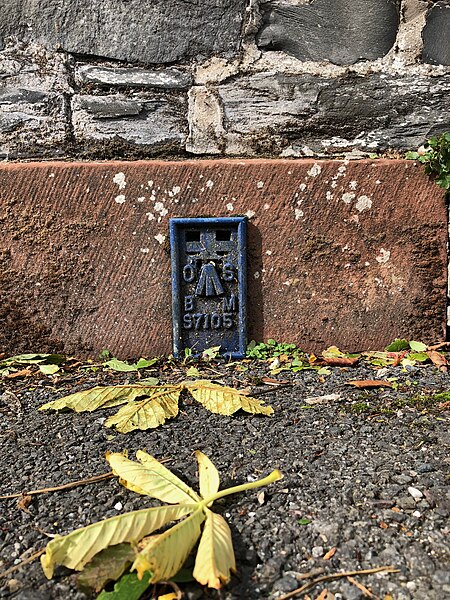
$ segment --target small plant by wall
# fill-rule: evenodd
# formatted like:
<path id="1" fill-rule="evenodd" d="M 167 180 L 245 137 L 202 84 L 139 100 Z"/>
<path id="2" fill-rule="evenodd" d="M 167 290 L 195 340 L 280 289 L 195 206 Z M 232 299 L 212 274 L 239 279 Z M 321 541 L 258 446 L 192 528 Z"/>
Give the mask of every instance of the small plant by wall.
<path id="1" fill-rule="evenodd" d="M 446 191 L 446 198 L 450 201 L 450 133 L 446 132 L 441 135 L 430 138 L 425 146 L 421 146 L 416 152 L 409 152 L 405 155 L 407 159 L 416 160 L 424 165 L 426 173 L 435 177 L 435 183 Z"/>

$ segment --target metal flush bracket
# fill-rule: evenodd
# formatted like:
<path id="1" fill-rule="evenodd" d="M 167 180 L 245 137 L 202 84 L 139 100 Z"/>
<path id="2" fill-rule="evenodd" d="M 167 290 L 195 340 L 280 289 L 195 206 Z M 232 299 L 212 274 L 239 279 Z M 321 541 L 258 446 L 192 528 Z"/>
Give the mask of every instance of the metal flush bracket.
<path id="1" fill-rule="evenodd" d="M 246 347 L 246 237 L 247 221 L 245 216 L 231 218 L 170 218 L 170 232 L 172 279 L 173 345 L 174 356 L 179 357 L 185 348 L 190 348 L 195 355 L 210 347 L 219 346 L 221 354 L 234 358 L 245 357 Z"/>

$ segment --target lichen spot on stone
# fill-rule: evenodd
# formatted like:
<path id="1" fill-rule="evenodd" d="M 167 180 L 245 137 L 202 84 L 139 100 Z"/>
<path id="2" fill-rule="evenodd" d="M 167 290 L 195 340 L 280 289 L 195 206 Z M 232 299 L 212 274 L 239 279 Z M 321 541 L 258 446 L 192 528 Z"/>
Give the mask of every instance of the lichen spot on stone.
<path id="1" fill-rule="evenodd" d="M 163 244 L 166 238 L 166 236 L 160 233 L 155 236 L 154 237 L 155 240 L 159 242 L 159 244 Z"/>
<path id="2" fill-rule="evenodd" d="M 350 182 L 349 186 L 351 190 L 356 190 L 358 185 L 357 183 L 358 182 L 354 180 Z"/>
<path id="3" fill-rule="evenodd" d="M 163 203 L 164 202 L 156 202 L 154 206 L 154 210 L 161 215 L 162 218 L 168 214 L 168 209 L 166 209 Z"/>
<path id="4" fill-rule="evenodd" d="M 126 180 L 124 172 L 120 172 L 114 175 L 113 181 L 116 185 L 117 184 L 120 190 L 125 189 L 126 185 Z"/>
<path id="5" fill-rule="evenodd" d="M 355 206 L 356 208 L 359 212 L 363 212 L 365 210 L 369 210 L 372 206 L 372 199 L 365 195 L 361 195 L 358 199 Z"/>
<path id="6" fill-rule="evenodd" d="M 315 163 L 307 172 L 307 173 L 310 177 L 314 177 L 319 176 L 322 170 L 321 166 L 319 164 Z"/>
<path id="7" fill-rule="evenodd" d="M 234 207 L 232 203 L 227 203 L 226 207 L 228 211 L 232 212 L 234 209 Z"/>
<path id="8" fill-rule="evenodd" d="M 264 187 L 264 182 L 262 181 L 258 181 L 256 185 L 257 188 L 260 189 Z"/>
<path id="9" fill-rule="evenodd" d="M 125 203 L 126 199 L 125 195 L 122 195 L 122 194 L 115 197 L 115 202 L 119 204 L 121 204 Z"/>
<path id="10" fill-rule="evenodd" d="M 141 247 L 140 252 L 144 254 L 148 254 L 150 251 L 150 249 L 148 248 L 142 248 Z"/>
<path id="11" fill-rule="evenodd" d="M 255 211 L 249 210 L 244 214 L 246 215 L 248 219 L 252 219 L 255 215 L 257 213 L 253 212 Z"/>
<path id="12" fill-rule="evenodd" d="M 212 180 L 208 180 L 206 183 L 206 187 L 209 189 L 212 189 L 213 185 L 214 187 L 214 182 Z"/>
<path id="13" fill-rule="evenodd" d="M 155 217 L 153 213 L 149 212 L 147 212 L 146 215 L 149 221 L 151 221 L 155 219 Z"/>
<path id="14" fill-rule="evenodd" d="M 385 248 L 381 248 L 379 254 L 375 257 L 377 262 L 381 264 L 384 264 L 386 263 L 390 260 L 391 252 L 388 250 L 383 249 Z"/>
<path id="15" fill-rule="evenodd" d="M 307 186 L 305 183 L 301 183 L 299 187 L 299 189 L 302 193 L 303 192 L 306 190 Z"/>
<path id="16" fill-rule="evenodd" d="M 352 200 L 356 197 L 356 194 L 355 194 L 351 192 L 347 192 L 342 195 L 342 199 L 346 204 L 350 204 Z"/>
<path id="17" fill-rule="evenodd" d="M 301 219 L 304 215 L 304 212 L 300 209 L 296 208 L 295 211 L 295 219 L 297 220 Z"/>
<path id="18" fill-rule="evenodd" d="M 174 186 L 171 191 L 168 192 L 169 197 L 173 197 L 180 193 L 181 189 L 180 186 Z"/>

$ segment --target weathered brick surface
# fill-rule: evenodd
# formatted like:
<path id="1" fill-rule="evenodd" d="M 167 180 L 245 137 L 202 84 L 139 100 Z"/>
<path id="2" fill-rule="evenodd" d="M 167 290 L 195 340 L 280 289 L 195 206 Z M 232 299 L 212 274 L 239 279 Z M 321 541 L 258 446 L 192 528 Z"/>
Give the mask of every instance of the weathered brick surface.
<path id="1" fill-rule="evenodd" d="M 292 340 L 313 351 L 333 343 L 350 350 L 379 348 L 398 335 L 432 341 L 442 337 L 446 306 L 446 212 L 442 194 L 415 163 L 403 161 L 333 161 L 243 160 L 223 161 L 2 164 L 0 170 L 0 353 L 54 349 L 95 354 L 104 347 L 122 357 L 171 351 L 170 270 L 168 219 L 172 216 L 225 216 L 246 214 L 250 217 L 248 258 L 250 338 Z"/>

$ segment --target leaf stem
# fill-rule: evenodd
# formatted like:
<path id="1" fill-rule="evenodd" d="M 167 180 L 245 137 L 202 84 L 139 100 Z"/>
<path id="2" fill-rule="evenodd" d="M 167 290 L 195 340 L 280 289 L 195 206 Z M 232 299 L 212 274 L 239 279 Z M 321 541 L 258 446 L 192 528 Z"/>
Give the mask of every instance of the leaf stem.
<path id="1" fill-rule="evenodd" d="M 283 478 L 283 476 L 279 470 L 275 470 L 266 477 L 260 480 L 255 481 L 225 489 L 204 500 L 202 503 L 206 506 L 210 505 L 217 500 L 226 496 L 233 494 L 268 485 Z"/>

